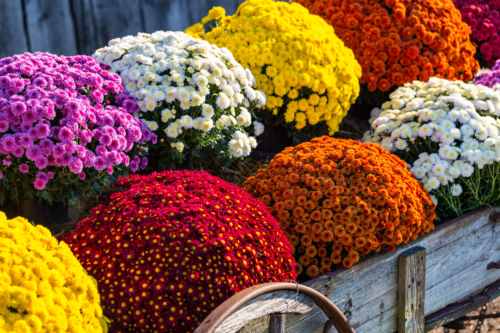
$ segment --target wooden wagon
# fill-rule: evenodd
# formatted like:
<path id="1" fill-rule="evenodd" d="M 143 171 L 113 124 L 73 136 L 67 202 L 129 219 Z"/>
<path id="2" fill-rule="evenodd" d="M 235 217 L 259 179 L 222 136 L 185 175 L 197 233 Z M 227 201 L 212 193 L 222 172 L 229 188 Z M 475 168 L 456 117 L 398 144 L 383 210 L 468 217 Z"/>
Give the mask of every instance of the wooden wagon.
<path id="1" fill-rule="evenodd" d="M 484 208 L 469 213 L 440 225 L 432 232 L 397 248 L 394 252 L 377 254 L 369 257 L 348 269 L 343 268 L 301 284 L 309 288 L 309 292 L 303 287 L 298 293 L 295 284 L 287 284 L 285 288 L 261 288 L 265 293 L 248 290 L 242 295 L 237 294 L 224 303 L 206 319 L 196 332 L 202 333 L 213 331 L 219 333 L 262 333 L 273 332 L 308 333 L 330 332 L 331 325 L 341 325 L 339 331 L 346 332 L 340 322 L 344 316 L 356 333 L 426 332 L 450 322 L 500 296 L 500 210 Z M 339 309 L 339 314 L 324 304 L 329 300 Z"/>

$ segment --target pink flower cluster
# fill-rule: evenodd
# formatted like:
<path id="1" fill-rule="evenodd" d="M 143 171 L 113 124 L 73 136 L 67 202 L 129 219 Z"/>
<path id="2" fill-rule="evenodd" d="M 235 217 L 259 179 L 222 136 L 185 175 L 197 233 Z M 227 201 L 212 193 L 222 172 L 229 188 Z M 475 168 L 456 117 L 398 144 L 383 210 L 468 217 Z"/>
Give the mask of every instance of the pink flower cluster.
<path id="1" fill-rule="evenodd" d="M 50 167 L 67 167 L 71 173 L 77 174 L 81 180 L 86 179 L 85 171 L 92 168 L 99 171 L 104 170 L 111 174 L 115 166 L 122 164 L 129 167 L 135 172 L 140 167 L 145 168 L 148 159 L 135 156 L 132 160 L 128 153 L 138 143 L 156 140 L 156 136 L 149 131 L 144 123 L 131 114 L 139 109 L 133 96 L 122 94 L 123 86 L 119 76 L 108 72 L 89 56 L 60 57 L 46 53 L 26 54 L 0 59 L 0 150 L 4 165 L 11 165 L 12 161 L 22 174 L 30 172 L 29 164 L 37 168 L 34 186 L 39 190 L 44 189 L 48 181 L 55 176 L 52 172 L 40 171 Z"/>
<path id="2" fill-rule="evenodd" d="M 463 21 L 470 25 L 472 29 L 472 34 L 471 36 L 474 42 L 479 45 L 479 51 L 482 57 L 490 67 L 494 65 L 496 60 L 500 58 L 500 0 L 453 0 L 454 4 L 460 11 L 463 17 Z"/>
<path id="3" fill-rule="evenodd" d="M 492 88 L 496 85 L 500 85 L 500 60 L 498 60 L 493 68 L 485 73 L 482 74 L 477 77 L 474 82 L 475 84 L 479 84 Z"/>

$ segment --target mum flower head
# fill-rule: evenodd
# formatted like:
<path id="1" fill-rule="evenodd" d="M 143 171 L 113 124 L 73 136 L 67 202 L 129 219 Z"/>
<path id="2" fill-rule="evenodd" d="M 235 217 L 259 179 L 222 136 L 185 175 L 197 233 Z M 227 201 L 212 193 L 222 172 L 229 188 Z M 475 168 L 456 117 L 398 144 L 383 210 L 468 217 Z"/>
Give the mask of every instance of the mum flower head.
<path id="1" fill-rule="evenodd" d="M 205 32 L 203 24 L 199 23 L 187 29 L 186 33 L 222 47 L 227 47 L 241 64 L 251 70 L 256 80 L 256 88 L 263 91 L 267 98 L 266 106 L 260 113 L 264 118 L 264 123 L 271 122 L 273 118 L 278 117 L 284 120 L 290 130 L 305 137 L 313 136 L 322 131 L 331 135 L 338 131 L 339 124 L 359 94 L 359 80 L 361 69 L 353 54 L 337 36 L 331 26 L 299 5 L 269 0 L 247 0 L 240 5 L 235 16 L 225 16 L 225 12 L 216 7 L 201 22 L 216 20 L 217 24 L 211 31 Z"/>
<path id="2" fill-rule="evenodd" d="M 274 158 L 267 167 L 260 170 L 243 184 L 243 188 L 254 197 L 259 199 L 271 210 L 293 246 L 294 256 L 297 261 L 297 272 L 302 279 L 313 278 L 327 273 L 339 266 L 350 267 L 363 256 L 383 248 L 393 251 L 398 244 L 405 243 L 434 229 L 435 212 L 433 202 L 421 183 L 414 178 L 404 162 L 378 145 L 372 144 L 362 144 L 357 141 L 337 139 L 324 136 L 285 150 Z"/>
<path id="3" fill-rule="evenodd" d="M 124 190 L 111 195 L 104 203 L 92 209 L 90 217 L 80 222 L 75 233 L 63 237 L 84 267 L 99 283 L 104 313 L 111 321 L 112 332 L 192 332 L 210 312 L 232 295 L 251 286 L 267 282 L 281 282 L 296 278 L 295 263 L 291 253 L 291 246 L 277 222 L 262 203 L 252 198 L 243 190 L 205 172 L 169 171 L 145 176 L 135 175 L 120 179 L 116 185 Z M 120 264 L 115 264 L 116 258 L 120 259 Z"/>
<path id="4" fill-rule="evenodd" d="M 188 154 L 195 150 L 214 151 L 219 161 L 232 161 L 234 157 L 223 143 L 223 139 L 228 137 L 236 130 L 250 134 L 255 131 L 251 125 L 253 116 L 248 112 L 249 121 L 225 126 L 213 126 L 212 118 L 217 119 L 223 116 L 230 116 L 242 107 L 252 110 L 263 107 L 266 102 L 252 86 L 255 79 L 249 70 L 242 67 L 228 50 L 190 36 L 182 32 L 158 31 L 151 34 L 140 33 L 136 36 L 129 36 L 111 40 L 107 47 L 97 50 L 92 56 L 99 62 L 108 66 L 110 71 L 117 74 L 122 78 L 126 90 L 137 99 L 140 110 L 139 116 L 160 138 L 159 142 L 150 144 L 149 155 L 159 156 L 157 168 L 171 167 L 185 157 L 197 158 Z M 186 149 L 173 149 L 171 145 L 181 133 Z M 204 117 L 202 123 L 195 121 L 197 117 Z"/>

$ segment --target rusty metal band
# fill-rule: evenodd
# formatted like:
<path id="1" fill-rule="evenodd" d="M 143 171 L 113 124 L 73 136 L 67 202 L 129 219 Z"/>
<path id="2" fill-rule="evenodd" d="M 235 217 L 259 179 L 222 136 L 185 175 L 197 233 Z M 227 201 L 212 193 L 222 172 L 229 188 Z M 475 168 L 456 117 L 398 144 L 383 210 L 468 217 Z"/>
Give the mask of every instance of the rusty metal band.
<path id="1" fill-rule="evenodd" d="M 234 295 L 219 306 L 210 314 L 193 333 L 214 333 L 218 326 L 222 324 L 230 315 L 247 302 L 263 294 L 279 290 L 289 290 L 296 291 L 297 287 L 295 283 L 278 282 L 276 283 L 268 283 L 255 286 L 246 289 Z M 326 315 L 330 319 L 329 323 L 333 325 L 339 333 L 355 333 L 353 329 L 344 315 L 328 298 L 311 288 L 299 284 L 299 292 L 310 296 L 314 302 Z"/>

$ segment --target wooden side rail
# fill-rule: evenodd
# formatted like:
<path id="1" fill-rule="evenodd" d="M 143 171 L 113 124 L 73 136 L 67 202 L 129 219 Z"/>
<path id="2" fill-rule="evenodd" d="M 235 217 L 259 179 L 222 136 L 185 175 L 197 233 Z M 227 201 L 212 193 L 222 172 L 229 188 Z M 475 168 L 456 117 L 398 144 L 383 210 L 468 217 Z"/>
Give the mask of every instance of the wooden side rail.
<path id="1" fill-rule="evenodd" d="M 329 333 L 333 325 L 339 333 L 354 333 L 353 329 L 344 315 L 330 300 L 320 293 L 313 289 L 305 286 L 292 283 L 268 283 L 255 286 L 246 289 L 238 293 L 227 300 L 214 310 L 193 333 L 216 333 L 229 332 L 229 330 L 223 330 L 217 329 L 234 313 L 245 309 L 246 303 L 250 302 L 259 297 L 265 296 L 265 294 L 279 291 L 284 293 L 289 296 L 294 294 L 294 297 L 287 297 L 286 310 L 277 306 L 273 306 L 267 314 L 278 313 L 303 313 L 313 309 L 310 307 L 305 312 L 302 304 L 302 310 L 293 308 L 298 304 L 294 304 L 297 291 L 303 301 L 303 294 L 321 309 L 329 319 L 325 325 L 324 332 Z M 244 325 L 234 325 L 230 331 L 235 332 Z M 261 316 L 266 314 L 264 311 Z M 268 302 L 272 300 L 268 298 Z"/>

